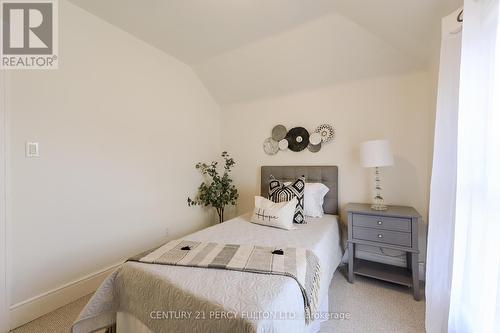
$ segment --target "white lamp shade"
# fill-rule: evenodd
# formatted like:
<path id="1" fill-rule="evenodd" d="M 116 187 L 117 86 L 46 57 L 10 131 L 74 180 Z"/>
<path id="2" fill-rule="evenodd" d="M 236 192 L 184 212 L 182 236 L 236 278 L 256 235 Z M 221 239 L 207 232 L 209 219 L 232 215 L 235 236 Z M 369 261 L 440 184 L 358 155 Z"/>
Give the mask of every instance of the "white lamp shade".
<path id="1" fill-rule="evenodd" d="M 393 165 L 394 161 L 390 144 L 387 140 L 373 140 L 361 143 L 360 155 L 361 161 L 362 166 L 367 167 L 380 167 Z"/>

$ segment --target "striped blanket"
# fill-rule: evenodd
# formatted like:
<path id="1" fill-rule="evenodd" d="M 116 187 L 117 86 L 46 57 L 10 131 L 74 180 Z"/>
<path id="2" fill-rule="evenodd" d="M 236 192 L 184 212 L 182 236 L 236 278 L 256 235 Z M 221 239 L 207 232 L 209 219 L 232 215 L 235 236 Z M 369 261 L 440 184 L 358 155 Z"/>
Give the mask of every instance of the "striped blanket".
<path id="1" fill-rule="evenodd" d="M 136 256 L 128 260 L 144 263 L 221 269 L 242 271 L 263 274 L 281 275 L 291 277 L 298 283 L 304 299 L 305 317 L 307 324 L 312 320 L 311 315 L 318 310 L 320 279 L 320 265 L 317 256 L 310 250 L 298 248 L 279 248 L 250 245 L 208 243 L 178 239 L 170 242 L 153 251 Z"/>

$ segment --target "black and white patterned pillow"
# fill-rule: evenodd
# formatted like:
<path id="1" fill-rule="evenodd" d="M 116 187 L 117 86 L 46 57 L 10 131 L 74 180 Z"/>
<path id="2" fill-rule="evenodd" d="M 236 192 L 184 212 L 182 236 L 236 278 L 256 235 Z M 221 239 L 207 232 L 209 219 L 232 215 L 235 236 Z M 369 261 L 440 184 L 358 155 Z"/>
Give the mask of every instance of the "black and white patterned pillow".
<path id="1" fill-rule="evenodd" d="M 289 185 L 285 186 L 281 181 L 276 179 L 271 175 L 269 183 L 269 199 L 274 202 L 278 203 L 279 202 L 289 201 L 296 197 L 298 201 L 295 211 L 294 218 L 294 223 L 302 224 L 306 223 L 304 216 L 304 198 L 305 180 L 305 176 L 300 177 Z"/>

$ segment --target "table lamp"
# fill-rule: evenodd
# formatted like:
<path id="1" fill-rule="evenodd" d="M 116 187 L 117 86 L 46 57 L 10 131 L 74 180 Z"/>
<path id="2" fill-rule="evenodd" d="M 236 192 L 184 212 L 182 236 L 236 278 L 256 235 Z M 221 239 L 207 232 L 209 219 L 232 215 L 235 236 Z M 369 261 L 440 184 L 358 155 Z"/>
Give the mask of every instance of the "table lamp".
<path id="1" fill-rule="evenodd" d="M 375 167 L 375 194 L 373 203 L 371 208 L 375 210 L 385 210 L 388 208 L 384 204 L 384 200 L 382 194 L 382 189 L 380 175 L 380 167 L 389 166 L 393 165 L 394 161 L 391 149 L 390 144 L 387 140 L 372 140 L 370 141 L 362 142 L 360 152 L 361 163 L 363 167 Z"/>

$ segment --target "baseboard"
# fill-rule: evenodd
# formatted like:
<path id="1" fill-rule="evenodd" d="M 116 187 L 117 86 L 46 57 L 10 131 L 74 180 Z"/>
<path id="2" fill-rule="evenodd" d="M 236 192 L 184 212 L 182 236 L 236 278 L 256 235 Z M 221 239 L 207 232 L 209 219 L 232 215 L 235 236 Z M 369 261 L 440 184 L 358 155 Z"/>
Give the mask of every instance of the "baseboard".
<path id="1" fill-rule="evenodd" d="M 108 267 L 61 286 L 57 288 L 10 306 L 9 317 L 10 329 L 16 328 L 74 301 L 95 291 L 106 277 L 116 269 L 121 263 Z"/>

